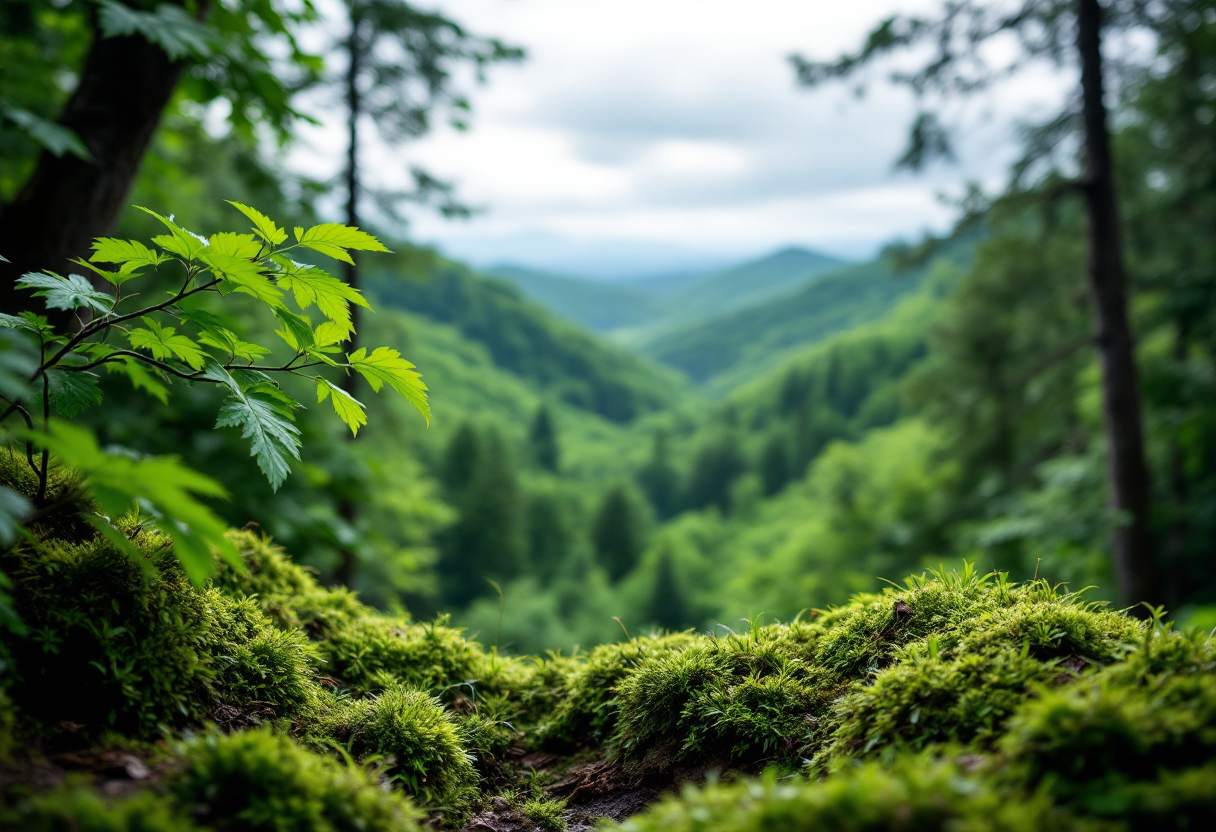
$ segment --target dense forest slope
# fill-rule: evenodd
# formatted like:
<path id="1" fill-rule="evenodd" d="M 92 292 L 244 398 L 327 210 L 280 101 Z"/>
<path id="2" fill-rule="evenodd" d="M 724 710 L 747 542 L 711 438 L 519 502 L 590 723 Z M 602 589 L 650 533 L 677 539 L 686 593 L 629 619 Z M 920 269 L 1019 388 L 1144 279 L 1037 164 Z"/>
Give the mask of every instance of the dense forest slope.
<path id="1" fill-rule="evenodd" d="M 896 268 L 888 258 L 881 258 L 870 263 L 833 270 L 771 300 L 663 334 L 642 346 L 644 354 L 685 372 L 694 381 L 722 393 L 779 362 L 792 348 L 814 343 L 830 335 L 877 320 L 894 307 L 899 300 L 917 289 L 932 268 L 943 268 L 938 260 L 906 268 Z M 965 248 L 957 247 L 941 257 L 949 263 L 966 259 Z"/>
<path id="2" fill-rule="evenodd" d="M 674 404 L 683 388 L 676 375 L 591 337 L 581 329 L 553 318 L 509 285 L 479 276 L 460 265 L 439 260 L 415 280 L 382 273 L 372 279 L 371 293 L 387 307 L 408 310 L 457 327 L 466 338 L 484 345 L 497 365 L 536 384 L 556 398 L 621 422 Z"/>
<path id="3" fill-rule="evenodd" d="M 614 333 L 617 341 L 634 345 L 648 341 L 669 330 L 759 302 L 844 265 L 842 261 L 806 249 L 789 247 L 757 259 L 724 269 L 605 281 L 550 274 L 520 267 L 505 266 L 493 270 L 494 275 L 508 281 L 555 314 L 599 332 Z"/>

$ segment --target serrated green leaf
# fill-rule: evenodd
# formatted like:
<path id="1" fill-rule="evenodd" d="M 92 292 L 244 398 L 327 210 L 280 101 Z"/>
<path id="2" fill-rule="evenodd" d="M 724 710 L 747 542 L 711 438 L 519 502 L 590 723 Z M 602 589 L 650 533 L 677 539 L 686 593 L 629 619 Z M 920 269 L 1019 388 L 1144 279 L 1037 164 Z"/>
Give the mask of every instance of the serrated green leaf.
<path id="1" fill-rule="evenodd" d="M 306 318 L 284 309 L 275 309 L 274 313 L 284 327 L 275 331 L 295 352 L 303 352 L 314 345 L 314 334 L 310 323 Z"/>
<path id="2" fill-rule="evenodd" d="M 399 351 L 386 347 L 378 347 L 369 355 L 364 347 L 347 356 L 349 364 L 367 380 L 374 392 L 378 392 L 386 384 L 398 392 L 414 405 L 426 419 L 429 426 L 431 413 L 427 396 L 427 387 L 422 381 L 413 364 L 401 357 Z"/>
<path id="3" fill-rule="evenodd" d="M 332 321 L 324 321 L 315 328 L 315 341 L 317 346 L 322 348 L 335 346 L 349 339 L 353 331 L 348 327 Z M 335 352 L 338 350 L 329 350 Z"/>
<path id="4" fill-rule="evenodd" d="M 102 391 L 98 385 L 99 379 L 95 373 L 88 371 L 52 369 L 46 371 L 46 376 L 51 409 L 56 413 L 69 419 L 74 418 L 89 408 L 100 403 L 103 396 Z M 32 405 L 36 410 L 42 407 L 42 384 L 40 380 L 32 385 Z"/>
<path id="5" fill-rule="evenodd" d="M 66 152 L 86 161 L 92 161 L 92 155 L 76 133 L 61 125 L 43 118 L 23 108 L 17 107 L 5 101 L 0 101 L 0 117 L 14 124 L 35 142 L 56 157 L 62 157 Z"/>
<path id="6" fill-rule="evenodd" d="M 203 238 L 175 224 L 171 218 L 167 218 L 145 207 L 136 205 L 136 208 L 152 216 L 158 220 L 170 230 L 171 236 L 162 235 L 152 238 L 155 243 L 164 249 L 188 260 L 194 260 L 206 249 L 207 241 Z"/>
<path id="7" fill-rule="evenodd" d="M 338 416 L 352 431 L 352 435 L 357 436 L 358 429 L 367 423 L 364 405 L 345 391 L 321 377 L 316 376 L 318 403 L 324 402 L 326 398 L 332 398 L 333 407 Z"/>
<path id="8" fill-rule="evenodd" d="M 321 269 L 292 261 L 284 257 L 274 259 L 284 268 L 278 285 L 292 291 L 297 304 L 302 309 L 306 309 L 315 303 L 325 317 L 349 330 L 351 319 L 349 305 L 353 303 L 366 308 L 371 307 L 358 290 Z"/>
<path id="9" fill-rule="evenodd" d="M 299 459 L 300 431 L 293 423 L 292 400 L 272 385 L 264 382 L 244 387 L 220 365 L 212 363 L 208 365 L 204 375 L 226 386 L 230 392 L 220 409 L 216 427 L 239 427 L 242 431 L 242 437 L 250 440 L 252 456 L 256 458 L 259 468 L 276 491 L 290 472 L 288 457 Z"/>
<path id="10" fill-rule="evenodd" d="M 113 360 L 103 365 L 109 372 L 124 375 L 129 379 L 134 389 L 143 389 L 163 404 L 168 404 L 168 388 L 149 371 L 144 363 L 128 356 L 124 356 L 119 360 Z"/>
<path id="11" fill-rule="evenodd" d="M 225 253 L 208 251 L 201 256 L 202 260 L 210 266 L 214 274 L 229 283 L 235 291 L 247 294 L 261 300 L 273 309 L 284 308 L 283 293 L 264 274 L 265 269 L 260 263 Z"/>
<path id="12" fill-rule="evenodd" d="M 157 266 L 164 260 L 163 256 L 137 241 L 112 238 L 98 238 L 92 243 L 93 254 L 89 261 L 95 263 L 103 262 L 126 266 L 122 273 L 132 277 L 135 270 L 148 266 Z"/>
<path id="13" fill-rule="evenodd" d="M 287 240 L 287 234 L 285 230 L 279 227 L 265 215 L 253 208 L 234 201 L 228 200 L 227 202 L 240 211 L 253 222 L 256 233 L 273 246 L 281 244 Z"/>
<path id="14" fill-rule="evenodd" d="M 28 331 L 37 333 L 39 331 L 38 327 L 31 321 L 27 318 L 19 316 L 10 315 L 6 313 L 0 313 L 0 328 L 8 328 Z"/>
<path id="15" fill-rule="evenodd" d="M 112 272 L 101 268 L 87 261 L 80 258 L 74 258 L 70 261 L 90 271 L 113 285 L 118 286 L 137 276 L 135 268 L 127 269 L 130 264 L 125 264 L 123 268 L 128 270 L 125 273 L 121 268 L 119 272 Z"/>
<path id="16" fill-rule="evenodd" d="M 177 334 L 175 328 L 163 326 L 149 316 L 143 319 L 147 329 L 134 329 L 127 334 L 132 348 L 148 350 L 158 361 L 176 357 L 195 370 L 202 369 L 208 355 L 193 341 L 185 335 Z"/>
<path id="17" fill-rule="evenodd" d="M 231 232 L 221 232 L 213 235 L 209 238 L 208 255 L 221 254 L 232 256 L 248 261 L 255 259 L 261 250 L 261 245 L 257 242 L 252 234 L 239 234 Z"/>
<path id="18" fill-rule="evenodd" d="M 113 296 L 95 289 L 87 279 L 80 275 L 72 274 L 65 278 L 53 272 L 27 273 L 15 282 L 19 287 L 35 290 L 33 295 L 44 298 L 47 309 L 73 310 L 82 307 L 88 307 L 104 314 L 111 311 L 114 301 Z"/>
<path id="19" fill-rule="evenodd" d="M 310 228 L 302 233 L 300 229 L 296 229 L 299 244 L 336 259 L 352 264 L 354 262 L 346 250 L 389 252 L 389 250 L 373 236 L 356 228 L 334 223 L 324 223 Z"/>
<path id="20" fill-rule="evenodd" d="M 168 3 L 162 3 L 153 11 L 142 11 L 112 0 L 96 0 L 101 7 L 98 18 L 103 37 L 112 37 L 137 34 L 161 48 L 175 61 L 188 57 L 204 58 L 211 55 L 215 44 L 215 37 L 213 33 L 181 7 Z"/>

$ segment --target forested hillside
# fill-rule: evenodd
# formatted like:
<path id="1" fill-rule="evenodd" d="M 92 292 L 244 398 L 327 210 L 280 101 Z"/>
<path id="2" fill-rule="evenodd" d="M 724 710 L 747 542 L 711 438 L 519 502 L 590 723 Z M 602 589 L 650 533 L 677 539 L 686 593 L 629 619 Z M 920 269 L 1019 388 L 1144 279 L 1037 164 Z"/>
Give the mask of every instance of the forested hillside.
<path id="1" fill-rule="evenodd" d="M 1039 63 L 1072 88 L 1054 114 L 1005 138 L 1021 156 L 1000 186 L 959 186 L 952 224 L 852 265 L 795 244 L 735 267 L 591 280 L 507 267 L 480 272 L 414 235 L 420 217 L 481 217 L 462 187 L 414 163 L 482 151 L 453 137 L 477 129 L 479 86 L 527 54 L 451 11 L 392 0 L 298 3 L 275 0 L 14 0 L 0 5 L 0 690 L 0 828 L 38 832 L 416 832 L 579 832 L 618 821 L 625 832 L 820 832 L 826 830 L 1143 832 L 1216 826 L 1216 0 L 957 2 L 878 22 L 853 54 L 789 60 L 789 87 L 910 85 L 918 100 L 904 167 L 951 158 L 962 102 Z M 576 195 L 654 200 L 629 221 L 654 236 L 682 197 L 697 203 L 677 224 L 724 230 L 707 183 L 739 177 L 745 198 L 773 178 L 780 207 L 798 179 L 686 126 L 646 149 L 648 122 L 618 129 L 595 119 L 656 118 L 652 99 L 626 96 L 628 114 L 582 96 L 584 126 L 534 152 L 555 157 L 539 192 L 588 175 Z M 493 105 L 513 118 L 555 119 L 579 108 L 517 87 Z M 539 128 L 496 123 L 492 167 L 523 164 Z M 563 191 L 562 218 L 577 227 L 598 214 Z M 725 109 L 737 91 L 712 89 L 714 123 L 746 117 Z M 738 30 L 704 47 L 720 60 L 744 44 Z M 1014 56 L 999 72 L 980 58 L 997 45 Z M 616 162 L 642 159 L 636 195 Z M 584 166 L 558 164 L 565 144 L 587 153 Z M 777 127 L 758 116 L 765 162 Z"/>

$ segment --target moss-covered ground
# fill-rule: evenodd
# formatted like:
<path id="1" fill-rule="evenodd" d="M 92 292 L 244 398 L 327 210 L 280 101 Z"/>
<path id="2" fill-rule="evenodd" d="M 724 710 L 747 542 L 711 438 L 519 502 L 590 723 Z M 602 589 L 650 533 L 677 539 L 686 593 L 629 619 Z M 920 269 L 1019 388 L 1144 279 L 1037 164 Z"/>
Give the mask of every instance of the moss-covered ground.
<path id="1" fill-rule="evenodd" d="M 722 637 L 686 633 L 644 636 L 572 656 L 508 657 L 486 648 L 443 621 L 420 622 L 375 611 L 344 590 L 325 588 L 270 541 L 252 532 L 232 532 L 246 569 L 223 567 L 205 587 L 192 586 L 176 563 L 167 539 L 128 520 L 122 527 L 141 555 L 134 561 L 76 519 L 70 479 L 61 479 L 62 509 L 0 558 L 19 625 L 0 631 L 0 830 L 416 830 L 423 824 L 496 830 L 584 828 L 607 816 L 638 832 L 897 829 L 1138 830 L 1216 828 L 1216 639 L 1105 608 L 1043 581 L 1019 584 L 965 570 L 924 575 L 797 622 L 762 624 Z"/>

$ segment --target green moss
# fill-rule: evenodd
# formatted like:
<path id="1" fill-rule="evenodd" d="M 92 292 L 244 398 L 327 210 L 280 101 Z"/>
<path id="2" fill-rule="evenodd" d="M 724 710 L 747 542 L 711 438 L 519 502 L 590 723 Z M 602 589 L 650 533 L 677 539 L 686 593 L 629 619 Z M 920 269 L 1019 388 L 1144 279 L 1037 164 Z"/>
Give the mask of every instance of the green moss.
<path id="1" fill-rule="evenodd" d="M 0 806 L 0 828 L 33 832 L 191 832 L 197 828 L 190 820 L 187 813 L 159 794 L 148 792 L 118 799 L 106 800 L 79 781 L 71 782 L 41 794 L 16 801 L 6 809 Z"/>
<path id="2" fill-rule="evenodd" d="M 617 726 L 617 687 L 628 675 L 656 658 L 679 651 L 696 642 L 696 637 L 686 633 L 669 635 L 640 637 L 620 644 L 600 645 L 584 658 L 552 659 L 540 670 L 538 685 L 554 692 L 552 698 L 552 713 L 538 726 L 537 733 L 544 743 L 562 748 L 602 745 Z"/>
<path id="3" fill-rule="evenodd" d="M 16 673 L 9 692 L 24 714 L 49 725 L 71 720 L 91 730 L 112 729 L 142 736 L 158 734 L 164 727 L 200 722 L 220 704 L 242 709 L 255 706 L 266 716 L 294 718 L 306 712 L 315 695 L 310 650 L 302 636 L 275 628 L 251 601 L 231 599 L 214 590 L 199 591 L 189 583 L 162 535 L 128 528 L 148 566 L 143 569 L 100 537 L 77 543 L 44 542 L 21 545 L 4 556 L 3 567 L 13 580 L 12 597 L 27 628 L 26 635 L 6 638 Z"/>
<path id="4" fill-rule="evenodd" d="M 561 832 L 565 827 L 564 814 L 567 802 L 563 800 L 556 800 L 543 797 L 533 797 L 523 803 L 520 807 L 521 813 L 539 827 L 547 832 Z"/>
<path id="5" fill-rule="evenodd" d="M 1203 785 L 1213 783 L 1213 761 L 1216 757 L 1216 677 L 1208 672 L 1161 677 L 1130 686 L 1119 670 L 1111 674 L 1101 673 L 1071 688 L 1046 694 L 1030 702 L 1014 716 L 1000 746 L 1007 758 L 1009 775 L 1032 788 L 1040 787 L 1079 813 L 1126 820 L 1142 817 L 1149 828 L 1209 828 L 1216 823 L 1216 791 L 1203 791 Z"/>
<path id="6" fill-rule="evenodd" d="M 351 702 L 331 718 L 329 731 L 358 757 L 381 756 L 392 779 L 428 807 L 447 807 L 458 814 L 464 812 L 475 795 L 476 774 L 469 756 L 461 744 L 461 732 L 456 722 L 437 699 L 425 692 L 393 686 L 375 697 Z"/>
<path id="7" fill-rule="evenodd" d="M 210 732 L 192 739 L 178 747 L 183 766 L 168 786 L 177 800 L 190 808 L 191 814 L 207 827 L 226 832 L 240 832 L 271 829 L 282 832 L 417 832 L 417 814 L 407 799 L 381 788 L 368 772 L 307 751 L 289 739 L 261 728 L 229 735 Z"/>
<path id="8" fill-rule="evenodd" d="M 668 798 L 622 825 L 622 832 L 813 832 L 883 832 L 891 830 L 930 832 L 978 832 L 989 829 L 1004 832 L 1038 832 L 1055 828 L 1043 798 L 1023 797 L 1013 802 L 979 777 L 968 776 L 952 765 L 914 756 L 889 769 L 870 764 L 843 772 L 822 782 L 778 781 L 775 777 L 696 789 L 686 788 L 680 798 Z"/>
<path id="9" fill-rule="evenodd" d="M 485 667 L 484 655 L 477 644 L 466 640 L 460 630 L 443 626 L 444 619 L 425 625 L 412 624 L 407 620 L 369 613 L 331 628 L 318 646 L 320 656 L 326 663 L 327 672 L 358 690 L 370 692 L 395 684 L 439 692 L 467 683 L 476 683 Z"/>

